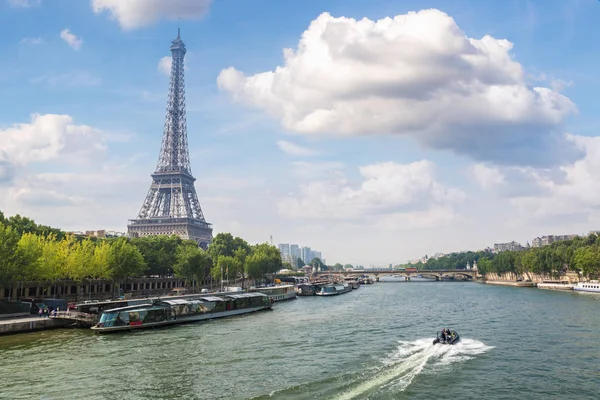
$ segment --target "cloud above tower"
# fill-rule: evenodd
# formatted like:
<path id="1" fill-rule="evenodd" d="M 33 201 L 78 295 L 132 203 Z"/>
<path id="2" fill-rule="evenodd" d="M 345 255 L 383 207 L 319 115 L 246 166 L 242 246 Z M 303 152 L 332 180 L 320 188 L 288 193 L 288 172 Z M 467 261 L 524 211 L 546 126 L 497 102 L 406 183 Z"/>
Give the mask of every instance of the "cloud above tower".
<path id="1" fill-rule="evenodd" d="M 154 23 L 160 20 L 176 20 L 180 18 L 190 20 L 202 18 L 208 11 L 211 4 L 212 0 L 173 0 L 169 1 L 161 0 L 91 0 L 92 10 L 97 14 L 106 12 L 110 13 L 111 18 L 117 20 L 123 30 L 129 30 L 143 27 Z"/>
<path id="2" fill-rule="evenodd" d="M 360 135 L 383 134 L 408 135 L 427 148 L 448 150 L 481 161 L 503 164 L 547 166 L 576 159 L 582 152 L 563 136 L 563 122 L 578 111 L 570 99 L 550 88 L 528 86 L 522 66 L 510 54 L 514 44 L 504 39 L 497 39 L 487 35 L 480 39 L 469 38 L 450 16 L 439 10 L 430 9 L 375 21 L 365 18 L 359 20 L 322 13 L 301 36 L 297 49 L 284 49 L 284 64 L 268 71 L 248 76 L 233 67 L 222 70 L 217 79 L 219 87 L 240 103 L 260 109 L 277 119 L 288 130 L 308 135 Z"/>

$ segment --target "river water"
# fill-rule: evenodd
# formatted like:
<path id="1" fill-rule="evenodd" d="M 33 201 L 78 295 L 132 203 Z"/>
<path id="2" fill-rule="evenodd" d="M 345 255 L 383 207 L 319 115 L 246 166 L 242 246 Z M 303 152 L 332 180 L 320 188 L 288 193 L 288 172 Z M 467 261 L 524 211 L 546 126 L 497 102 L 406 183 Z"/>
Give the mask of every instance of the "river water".
<path id="1" fill-rule="evenodd" d="M 87 330 L 68 329 L 0 337 L 0 399 L 374 399 L 600 399 L 600 296 L 526 288 L 496 286 L 465 282 L 391 282 L 364 286 L 347 294 L 327 298 L 307 297 L 275 305 L 274 310 L 257 314 L 145 331 L 100 335 Z M 462 339 L 456 346 L 431 345 L 436 331 L 447 326 L 459 331 Z"/>

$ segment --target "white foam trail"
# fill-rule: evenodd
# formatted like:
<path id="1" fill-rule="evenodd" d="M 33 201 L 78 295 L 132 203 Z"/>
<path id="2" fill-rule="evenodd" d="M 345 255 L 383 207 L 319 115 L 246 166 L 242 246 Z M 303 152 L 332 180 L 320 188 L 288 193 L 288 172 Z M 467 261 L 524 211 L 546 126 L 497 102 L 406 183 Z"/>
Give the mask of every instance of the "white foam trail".
<path id="1" fill-rule="evenodd" d="M 342 400 L 349 400 L 358 397 L 371 390 L 389 387 L 397 391 L 403 391 L 409 386 L 413 379 L 423 371 L 429 360 L 436 360 L 433 366 L 442 367 L 457 362 L 468 360 L 477 354 L 481 354 L 493 348 L 473 339 L 463 339 L 455 345 L 432 345 L 432 339 L 420 339 L 413 342 L 401 342 L 396 352 L 386 359 L 382 360 L 383 366 L 377 373 L 363 383 L 341 394 L 335 399 Z"/>

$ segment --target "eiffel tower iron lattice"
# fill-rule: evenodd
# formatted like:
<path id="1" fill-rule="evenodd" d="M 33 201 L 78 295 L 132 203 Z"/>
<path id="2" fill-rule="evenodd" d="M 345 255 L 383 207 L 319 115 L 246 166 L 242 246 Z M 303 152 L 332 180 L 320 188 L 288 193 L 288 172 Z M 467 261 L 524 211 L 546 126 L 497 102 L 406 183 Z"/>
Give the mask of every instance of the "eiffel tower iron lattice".
<path id="1" fill-rule="evenodd" d="M 192 177 L 187 139 L 187 130 L 185 100 L 184 60 L 186 49 L 178 31 L 178 35 L 171 45 L 172 59 L 168 100 L 161 149 L 156 169 L 152 176 L 153 181 L 137 218 L 128 222 L 128 236 L 135 237 L 157 235 L 177 235 L 185 239 L 192 239 L 205 249 L 212 240 L 212 225 L 205 220 L 194 185 L 195 178 Z"/>

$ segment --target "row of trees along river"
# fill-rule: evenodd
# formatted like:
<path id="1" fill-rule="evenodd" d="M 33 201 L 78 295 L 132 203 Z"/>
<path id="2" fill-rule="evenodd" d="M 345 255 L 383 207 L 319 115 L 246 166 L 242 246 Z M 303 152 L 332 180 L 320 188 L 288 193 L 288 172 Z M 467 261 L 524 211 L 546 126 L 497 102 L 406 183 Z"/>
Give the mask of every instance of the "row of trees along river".
<path id="1" fill-rule="evenodd" d="M 520 275 L 526 272 L 556 276 L 567 270 L 578 271 L 589 278 L 597 278 L 600 274 L 600 237 L 596 234 L 591 234 L 586 237 L 576 237 L 570 240 L 556 242 L 549 245 L 537 248 L 529 248 L 519 251 L 506 251 L 495 254 L 485 251 L 454 253 L 438 258 L 430 258 L 424 263 L 420 262 L 409 266 L 424 270 L 455 269 L 464 269 L 468 262 L 471 266 L 476 260 L 479 272 L 483 274 L 492 272 L 499 274 L 510 272 Z"/>
<path id="2" fill-rule="evenodd" d="M 36 224 L 33 220 L 18 215 L 7 218 L 0 212 L 0 280 L 5 288 L 11 288 L 16 284 L 29 281 L 57 282 L 63 280 L 73 280 L 83 283 L 92 279 L 108 279 L 118 283 L 132 277 L 155 276 L 176 276 L 191 281 L 202 281 L 209 275 L 219 282 L 222 276 L 248 278 L 259 280 L 282 269 L 282 261 L 280 253 L 276 247 L 265 243 L 250 245 L 243 239 L 227 233 L 218 233 L 206 252 L 193 241 L 183 240 L 177 236 L 157 236 L 127 239 L 123 237 L 102 239 L 70 235 L 58 229 Z"/>

